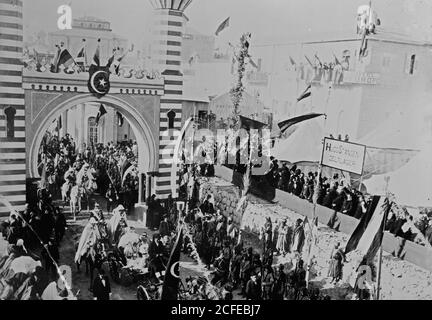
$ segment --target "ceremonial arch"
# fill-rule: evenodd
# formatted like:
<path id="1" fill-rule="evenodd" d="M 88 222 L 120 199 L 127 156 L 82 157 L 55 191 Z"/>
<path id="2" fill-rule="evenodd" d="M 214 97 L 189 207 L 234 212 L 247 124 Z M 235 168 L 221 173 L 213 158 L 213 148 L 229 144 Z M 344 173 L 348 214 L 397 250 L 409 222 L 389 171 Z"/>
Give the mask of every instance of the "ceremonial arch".
<path id="1" fill-rule="evenodd" d="M 0 48 L 0 73 L 1 77 L 0 104 L 0 196 L 4 197 L 17 210 L 24 210 L 27 200 L 26 181 L 39 178 L 36 161 L 42 136 L 54 118 L 66 110 L 80 104 L 100 103 L 118 111 L 126 118 L 138 143 L 140 179 L 146 178 L 146 190 L 155 194 L 161 199 L 178 195 L 178 173 L 173 158 L 174 146 L 171 142 L 177 138 L 182 126 L 183 81 L 182 64 L 182 49 L 184 26 L 187 20 L 183 12 L 192 1 L 151 2 L 154 9 L 154 38 L 152 42 L 152 67 L 151 74 L 128 66 L 117 75 L 112 73 L 109 80 L 110 87 L 103 97 L 95 97 L 88 88 L 89 72 L 78 72 L 71 74 L 61 71 L 60 65 L 49 54 L 41 60 L 36 51 L 31 56 L 24 43 L 23 0 L 0 1 L 0 11 L 1 37 L 6 42 Z M 10 214 L 10 209 L 0 201 L 0 217 Z M 60 72 L 50 72 L 54 65 Z M 73 51 L 79 48 L 66 48 Z M 163 76 L 155 76 L 154 72 Z"/>
<path id="2" fill-rule="evenodd" d="M 113 81 L 110 93 L 100 98 L 88 93 L 86 79 L 77 79 L 78 75 L 71 76 L 65 75 L 56 75 L 55 79 L 50 79 L 51 74 L 45 74 L 49 77 L 40 77 L 41 73 L 26 72 L 23 77 L 26 106 L 25 112 L 26 158 L 26 177 L 32 179 L 40 177 L 38 170 L 38 159 L 41 143 L 44 135 L 48 128 L 61 114 L 77 105 L 84 105 L 90 103 L 95 103 L 114 108 L 124 116 L 129 123 L 135 135 L 138 147 L 138 169 L 140 173 L 140 179 L 144 179 L 149 173 L 158 171 L 159 130 L 160 98 L 164 91 L 163 79 L 144 80 L 130 79 L 117 79 Z M 144 201 L 141 191 L 140 202 Z"/>

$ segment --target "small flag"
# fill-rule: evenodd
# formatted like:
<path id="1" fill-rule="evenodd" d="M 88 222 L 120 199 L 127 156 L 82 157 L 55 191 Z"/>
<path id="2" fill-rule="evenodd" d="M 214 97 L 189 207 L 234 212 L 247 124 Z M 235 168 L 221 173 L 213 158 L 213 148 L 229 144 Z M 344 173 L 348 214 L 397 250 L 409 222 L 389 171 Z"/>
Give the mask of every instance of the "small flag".
<path id="1" fill-rule="evenodd" d="M 120 56 L 116 58 L 117 52 L 121 51 L 120 50 L 120 48 L 117 48 L 112 51 L 114 51 L 112 56 L 109 60 L 107 66 L 110 70 L 112 72 L 116 74 L 117 75 L 119 75 L 120 66 L 120 62 L 123 60 L 127 53 L 133 51 L 133 44 L 131 48 L 131 49 Z M 111 70 L 111 66 L 113 66 L 113 70 Z"/>
<path id="2" fill-rule="evenodd" d="M 188 64 L 191 66 L 194 60 L 194 56 L 191 56 L 188 61 Z"/>
<path id="3" fill-rule="evenodd" d="M 370 205 L 367 211 L 363 216 L 351 236 L 346 246 L 345 253 L 346 254 L 354 250 L 357 250 L 362 253 L 368 262 L 372 261 L 378 250 L 381 245 L 384 232 L 384 226 L 386 222 L 388 214 L 391 208 L 391 206 L 388 198 L 378 196 L 374 196 Z"/>
<path id="4" fill-rule="evenodd" d="M 108 68 L 111 67 L 111 66 L 113 63 L 115 59 L 116 54 L 119 49 L 118 47 L 113 49 L 113 53 L 112 55 L 109 59 L 107 65 Z"/>
<path id="5" fill-rule="evenodd" d="M 180 278 L 179 269 L 180 259 L 180 255 L 183 239 L 183 227 L 181 226 L 175 243 L 172 251 L 169 258 L 166 270 L 162 287 L 161 300 L 178 300 L 178 290 Z"/>
<path id="6" fill-rule="evenodd" d="M 314 67 L 314 66 L 309 58 L 305 55 L 304 54 L 306 61 L 307 59 L 308 64 L 312 67 Z"/>
<path id="7" fill-rule="evenodd" d="M 323 65 L 317 54 L 314 55 L 314 56 L 318 62 L 318 64 L 320 65 L 321 69 Z"/>
<path id="8" fill-rule="evenodd" d="M 295 60 L 290 56 L 289 55 L 290 62 L 294 67 L 296 64 Z"/>
<path id="9" fill-rule="evenodd" d="M 251 59 L 253 58 L 249 58 L 249 61 L 252 66 L 257 69 L 258 69 L 258 65 Z"/>
<path id="10" fill-rule="evenodd" d="M 58 72 L 58 68 L 57 67 L 61 51 L 60 46 L 58 45 L 56 45 L 57 50 L 56 53 L 55 58 L 54 56 L 53 63 L 51 65 L 51 72 L 56 73 Z"/>
<path id="11" fill-rule="evenodd" d="M 121 128 L 122 125 L 123 127 L 124 119 L 121 113 L 117 111 L 118 124 Z"/>
<path id="12" fill-rule="evenodd" d="M 75 62 L 72 56 L 67 49 L 64 49 L 60 54 L 56 68 L 57 72 L 58 72 L 60 66 L 63 65 L 65 68 L 66 69 L 70 66 L 74 64 L 75 64 Z"/>
<path id="13" fill-rule="evenodd" d="M 297 102 L 299 102 L 304 99 L 310 96 L 311 96 L 311 90 L 310 92 L 311 86 L 311 84 L 309 84 L 307 88 L 305 90 L 300 96 L 300 97 L 297 98 Z"/>
<path id="14" fill-rule="evenodd" d="M 99 123 L 99 121 L 103 115 L 107 113 L 107 112 L 104 106 L 101 103 L 99 110 L 99 111 L 96 117 L 96 125 L 100 124 Z"/>
<path id="15" fill-rule="evenodd" d="M 216 36 L 218 36 L 218 34 L 226 28 L 229 27 L 230 17 L 229 17 L 221 23 L 218 27 L 215 33 Z"/>
<path id="16" fill-rule="evenodd" d="M 278 123 L 278 125 L 282 133 L 286 131 L 287 129 L 293 125 L 301 122 L 307 120 L 322 116 L 326 114 L 310 113 L 308 114 L 307 114 L 295 117 Z"/>
<path id="17" fill-rule="evenodd" d="M 333 55 L 335 60 L 335 64 L 337 65 L 341 65 L 340 61 L 338 59 L 334 53 Z"/>
<path id="18" fill-rule="evenodd" d="M 57 127 L 59 131 L 62 127 L 62 119 L 60 115 L 57 123 Z"/>
<path id="19" fill-rule="evenodd" d="M 98 39 L 98 43 L 95 53 L 93 57 L 92 65 L 98 66 L 99 68 L 100 64 L 100 41 L 102 40 Z"/>
<path id="20" fill-rule="evenodd" d="M 85 70 L 85 67 L 87 63 L 86 54 L 86 43 L 85 45 L 86 40 L 84 38 L 83 41 L 83 45 L 77 56 L 76 60 L 75 60 L 77 64 L 80 68 L 81 70 Z"/>

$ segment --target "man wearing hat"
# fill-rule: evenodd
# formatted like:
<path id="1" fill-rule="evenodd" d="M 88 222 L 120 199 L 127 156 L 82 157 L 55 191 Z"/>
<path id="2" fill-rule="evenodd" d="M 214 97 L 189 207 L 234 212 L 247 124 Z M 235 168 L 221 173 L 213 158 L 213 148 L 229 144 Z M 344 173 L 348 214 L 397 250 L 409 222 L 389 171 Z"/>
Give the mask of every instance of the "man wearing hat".
<path id="1" fill-rule="evenodd" d="M 296 222 L 296 226 L 293 233 L 292 240 L 292 252 L 297 252 L 301 254 L 305 240 L 305 234 L 303 224 L 303 220 L 299 218 Z"/>
<path id="2" fill-rule="evenodd" d="M 93 216 L 96 220 L 100 222 L 104 221 L 104 218 L 102 209 L 101 209 L 99 204 L 96 201 L 94 208 L 95 209 L 91 212 L 91 216 Z"/>
<path id="3" fill-rule="evenodd" d="M 125 212 L 125 207 L 124 209 L 123 205 L 119 205 L 113 212 L 113 215 L 110 220 L 111 233 L 114 235 L 114 242 L 117 243 L 120 238 L 122 230 L 122 228 L 119 228 L 119 225 L 122 224 L 126 226 L 127 226 L 127 220 Z"/>
<path id="4" fill-rule="evenodd" d="M 246 300 L 261 300 L 261 294 L 262 294 L 261 290 L 261 286 L 257 278 L 257 274 L 253 271 L 250 276 L 250 280 L 248 282 L 246 286 Z"/>
<path id="5" fill-rule="evenodd" d="M 159 228 L 159 234 L 163 237 L 170 234 L 169 228 L 168 217 L 169 216 L 165 215 L 164 214 L 163 219 L 160 223 Z"/>

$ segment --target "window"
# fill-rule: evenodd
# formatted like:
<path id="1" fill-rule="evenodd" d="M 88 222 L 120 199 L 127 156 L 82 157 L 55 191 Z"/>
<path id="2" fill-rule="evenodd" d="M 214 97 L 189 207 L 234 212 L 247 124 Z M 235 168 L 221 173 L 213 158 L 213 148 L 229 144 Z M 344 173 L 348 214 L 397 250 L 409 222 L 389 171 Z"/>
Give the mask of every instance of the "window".
<path id="1" fill-rule="evenodd" d="M 384 68 L 388 68 L 390 66 L 391 58 L 390 56 L 386 55 L 384 56 L 383 57 L 382 61 L 382 65 Z"/>
<path id="2" fill-rule="evenodd" d="M 96 144 L 98 141 L 98 127 L 96 123 L 96 119 L 95 117 L 91 117 L 89 118 L 88 119 L 88 144 L 92 144 L 90 143 Z"/>
<path id="3" fill-rule="evenodd" d="M 7 138 L 14 138 L 15 126 L 15 122 L 14 124 L 16 111 L 14 107 L 9 107 L 4 110 L 4 111 L 6 118 L 6 134 Z"/>
<path id="4" fill-rule="evenodd" d="M 416 55 L 414 54 L 412 55 L 411 55 L 410 59 L 410 63 L 409 74 L 414 74 L 415 67 L 415 63 Z"/>
<path id="5" fill-rule="evenodd" d="M 174 127 L 174 122 L 176 114 L 174 111 L 170 110 L 167 114 L 168 120 L 168 129 L 173 129 Z"/>

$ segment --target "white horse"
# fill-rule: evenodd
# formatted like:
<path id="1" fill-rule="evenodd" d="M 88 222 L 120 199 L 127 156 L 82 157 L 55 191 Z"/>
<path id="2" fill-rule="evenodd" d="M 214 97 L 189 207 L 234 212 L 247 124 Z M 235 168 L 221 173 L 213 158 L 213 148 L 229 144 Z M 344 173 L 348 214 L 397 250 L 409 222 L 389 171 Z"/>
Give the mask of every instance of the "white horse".
<path id="1" fill-rule="evenodd" d="M 81 186 L 77 185 L 76 185 L 72 187 L 70 194 L 70 207 L 72 212 L 74 216 L 74 221 L 76 221 L 76 213 L 81 211 L 81 200 L 83 193 L 83 189 Z M 78 208 L 78 212 L 77 210 Z"/>
<path id="2" fill-rule="evenodd" d="M 67 181 L 62 185 L 61 189 L 61 193 L 63 204 L 63 209 L 65 204 L 70 198 L 70 192 L 71 186 L 69 182 Z"/>

